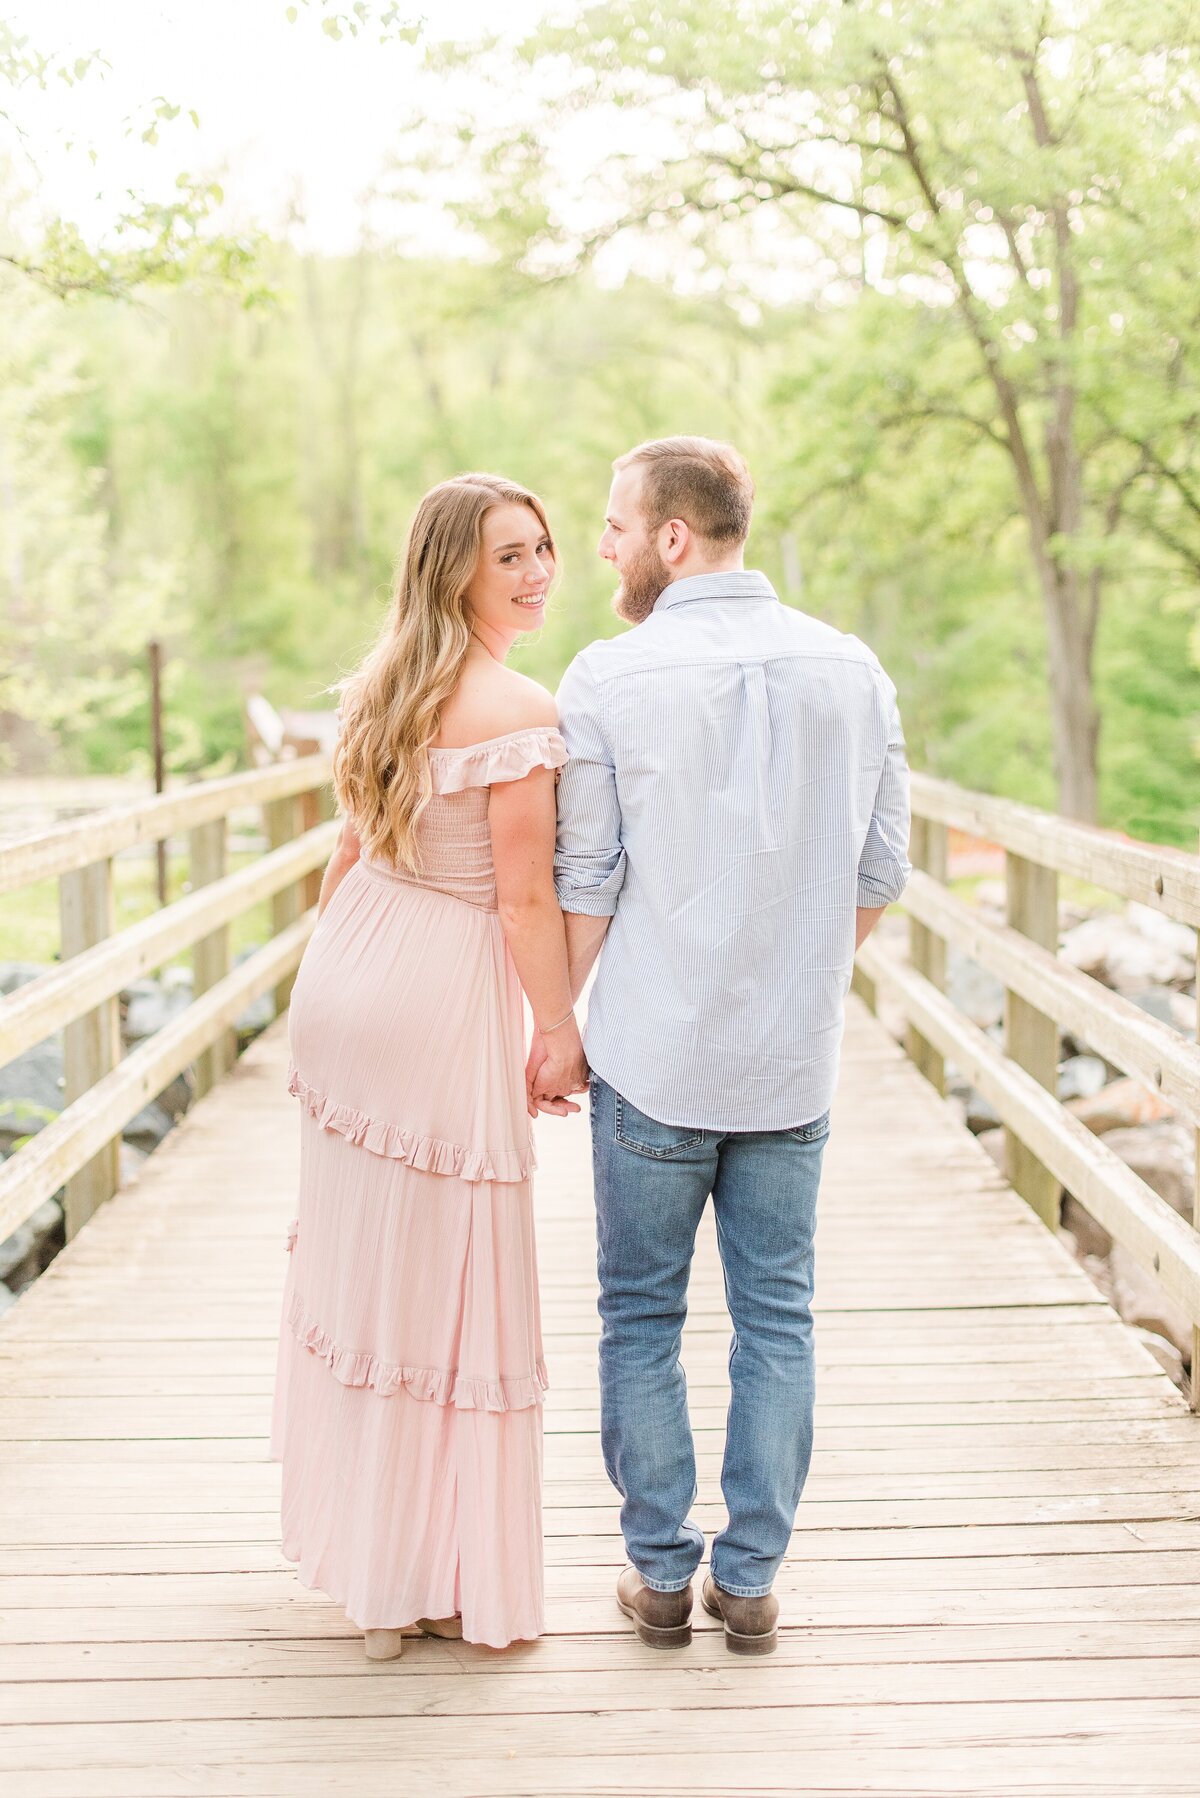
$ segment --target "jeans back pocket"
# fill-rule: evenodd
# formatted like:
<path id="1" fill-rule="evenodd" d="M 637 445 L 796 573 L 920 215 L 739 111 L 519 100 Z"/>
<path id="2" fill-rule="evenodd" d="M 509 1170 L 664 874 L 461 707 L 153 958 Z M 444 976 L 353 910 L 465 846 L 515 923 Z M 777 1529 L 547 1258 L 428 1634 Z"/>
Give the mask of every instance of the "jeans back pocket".
<path id="1" fill-rule="evenodd" d="M 638 1154 L 656 1159 L 673 1159 L 684 1155 L 704 1142 L 706 1132 L 692 1128 L 664 1124 L 645 1115 L 619 1094 L 615 1094 L 615 1113 L 614 1136 L 618 1144 Z"/>
<path id="2" fill-rule="evenodd" d="M 817 1141 L 828 1135 L 830 1127 L 830 1114 L 827 1110 L 825 1114 L 808 1124 L 790 1130 L 786 1133 L 792 1141 L 808 1143 Z"/>

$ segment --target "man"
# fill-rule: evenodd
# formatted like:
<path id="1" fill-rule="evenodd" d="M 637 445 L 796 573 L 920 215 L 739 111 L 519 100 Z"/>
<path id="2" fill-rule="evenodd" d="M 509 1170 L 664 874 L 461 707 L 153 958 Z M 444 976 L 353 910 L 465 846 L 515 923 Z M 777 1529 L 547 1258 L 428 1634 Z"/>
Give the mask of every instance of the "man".
<path id="1" fill-rule="evenodd" d="M 556 886 L 566 917 L 574 997 L 604 944 L 587 1023 L 598 1245 L 602 1446 L 607 1470 L 622 1499 L 621 1522 L 630 1562 L 618 1581 L 618 1602 L 644 1642 L 674 1648 L 691 1640 L 692 1580 L 705 1537 L 687 1514 L 696 1496 L 695 1458 L 679 1352 L 696 1229 L 711 1194 L 732 1322 L 731 1394 L 722 1477 L 729 1524 L 715 1538 L 702 1598 L 735 1653 L 768 1654 L 777 1644 L 774 1578 L 786 1551 L 811 1455 L 814 1384 L 811 1310 L 816 1199 L 854 951 L 906 884 L 909 815 L 904 747 L 892 684 L 861 642 L 780 603 L 767 578 L 742 566 L 754 492 L 747 467 L 731 445 L 678 436 L 644 444 L 617 459 L 600 553 L 621 576 L 616 611 L 636 629 L 578 654 L 558 690 L 561 727 L 571 757 L 560 778 Z M 542 1053 L 535 1040 L 528 1070 L 534 1099 Z"/>

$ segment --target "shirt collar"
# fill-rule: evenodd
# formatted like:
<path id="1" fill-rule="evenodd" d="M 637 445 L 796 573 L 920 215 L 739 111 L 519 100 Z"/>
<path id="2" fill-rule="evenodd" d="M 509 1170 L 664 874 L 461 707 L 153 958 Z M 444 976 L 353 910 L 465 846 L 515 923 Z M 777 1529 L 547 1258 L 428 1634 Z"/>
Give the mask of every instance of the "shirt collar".
<path id="1" fill-rule="evenodd" d="M 653 609 L 655 613 L 696 601 L 751 600 L 777 600 L 778 596 L 768 578 L 758 570 L 716 572 L 681 578 L 668 585 L 659 596 Z"/>

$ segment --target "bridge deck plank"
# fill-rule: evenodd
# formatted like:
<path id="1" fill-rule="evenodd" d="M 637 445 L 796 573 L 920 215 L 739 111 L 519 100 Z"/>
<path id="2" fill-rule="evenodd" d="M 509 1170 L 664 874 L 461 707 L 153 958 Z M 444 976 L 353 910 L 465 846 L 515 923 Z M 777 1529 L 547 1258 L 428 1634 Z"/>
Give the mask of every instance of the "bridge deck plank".
<path id="1" fill-rule="evenodd" d="M 818 1252 L 818 1452 L 780 1589 L 786 1622 L 780 1654 L 759 1664 L 729 1658 L 707 1616 L 678 1659 L 641 1648 L 616 1612 L 610 1592 L 623 1552 L 597 1445 L 593 1256 L 585 1121 L 541 1127 L 537 1210 L 552 1391 L 546 1413 L 548 1635 L 502 1658 L 459 1644 L 414 1642 L 400 1663 L 372 1667 L 339 1611 L 301 1588 L 277 1551 L 277 1470 L 264 1457 L 286 1226 L 295 1178 L 295 1112 L 283 1091 L 284 1033 L 268 1032 L 146 1167 L 139 1183 L 101 1211 L 0 1325 L 0 1763 L 12 1798 L 157 1794 L 391 1794 L 398 1773 L 441 1794 L 695 1792 L 1016 1794 L 1193 1793 L 1200 1724 L 1193 1665 L 1200 1641 L 1200 1423 L 1060 1244 L 1038 1224 L 878 1025 L 854 1003 L 823 1196 Z M 711 1228 L 704 1230 L 685 1349 L 698 1432 L 701 1520 L 716 1525 L 728 1326 Z M 697 1710 L 714 1714 L 704 1751 L 690 1738 Z"/>

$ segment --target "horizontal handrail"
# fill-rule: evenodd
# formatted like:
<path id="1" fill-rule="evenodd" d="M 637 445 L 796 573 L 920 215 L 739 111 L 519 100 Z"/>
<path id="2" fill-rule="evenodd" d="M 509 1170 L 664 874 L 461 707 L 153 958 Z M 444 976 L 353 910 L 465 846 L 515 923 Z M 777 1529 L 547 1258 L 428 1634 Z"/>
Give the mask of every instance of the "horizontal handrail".
<path id="1" fill-rule="evenodd" d="M 278 983 L 298 965 L 316 921 L 315 906 L 188 1006 L 187 1010 L 130 1053 L 0 1168 L 0 1240 L 9 1235 L 69 1178 L 77 1172 L 190 1062 L 232 1024 L 246 1005 Z"/>
<path id="2" fill-rule="evenodd" d="M 914 869 L 901 903 L 907 912 L 1003 981 L 1008 989 L 1020 995 L 1113 1064 L 1153 1086 L 1195 1122 L 1200 1122 L 1200 1049 L 1169 1027 L 1011 928 L 990 921 L 928 875 Z"/>
<path id="3" fill-rule="evenodd" d="M 330 761 L 325 755 L 311 755 L 261 769 L 199 783 L 181 793 L 165 794 L 68 821 L 46 832 L 5 844 L 0 853 L 0 894 L 96 863 L 134 845 L 152 844 L 168 836 L 226 816 L 234 808 L 287 798 L 322 786 L 329 779 Z"/>
<path id="4" fill-rule="evenodd" d="M 61 1027 L 79 1018 L 133 980 L 257 904 L 299 880 L 329 859 L 339 826 L 331 821 L 318 827 L 234 873 L 210 883 L 53 968 L 0 1001 L 0 1066 Z"/>
<path id="5" fill-rule="evenodd" d="M 957 829 L 971 836 L 997 844 L 1036 863 L 1145 904 L 1181 922 L 1200 926 L 1200 856 L 1172 848 L 1142 843 L 1016 802 L 970 791 L 928 775 L 915 774 L 911 777 L 912 807 L 917 815 Z"/>
<path id="6" fill-rule="evenodd" d="M 1057 1098 L 995 1047 L 985 1033 L 963 1016 L 929 981 L 870 940 L 859 950 L 858 963 L 867 978 L 898 993 L 907 1016 L 942 1055 L 952 1059 L 963 1075 L 1086 1209 L 1184 1307 L 1192 1321 L 1200 1321 L 1200 1235 L 1096 1136 L 1062 1107 Z"/>

